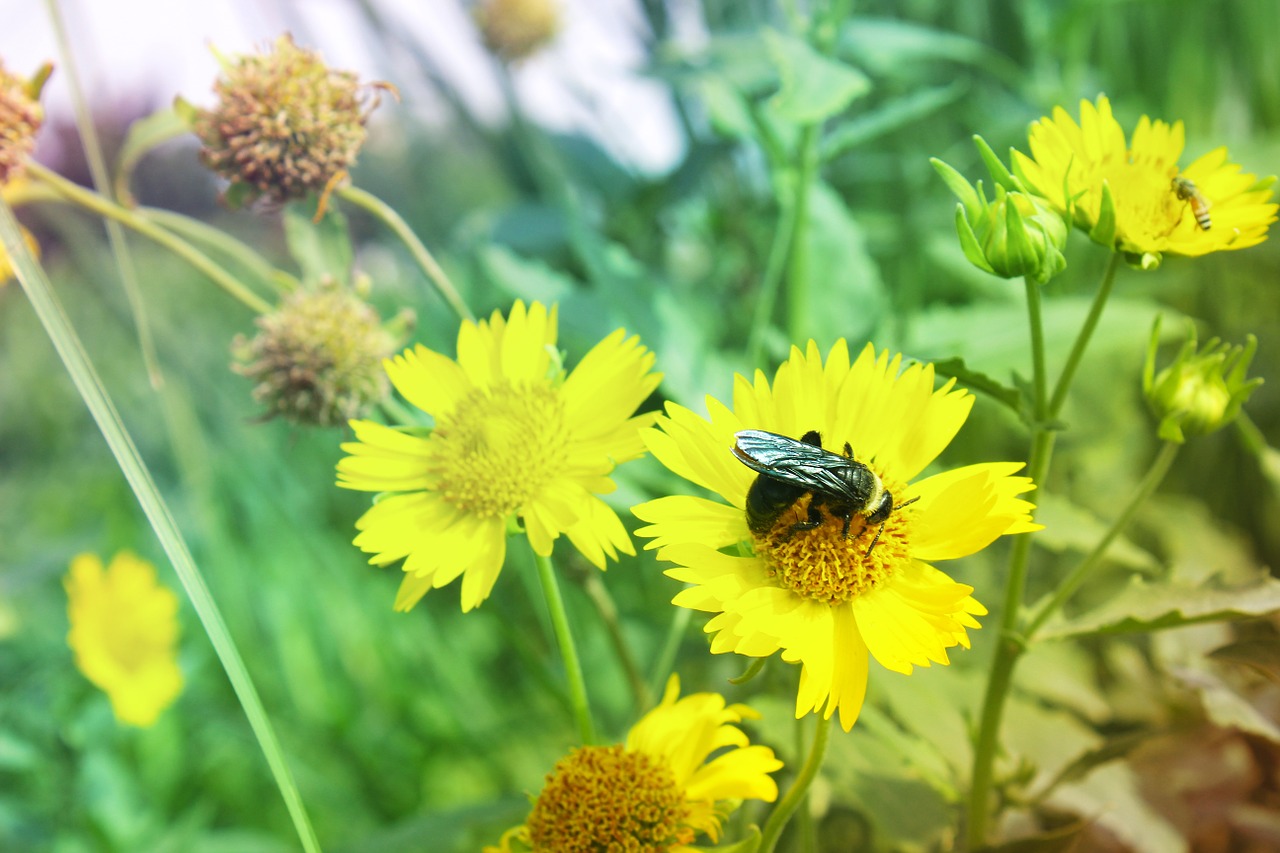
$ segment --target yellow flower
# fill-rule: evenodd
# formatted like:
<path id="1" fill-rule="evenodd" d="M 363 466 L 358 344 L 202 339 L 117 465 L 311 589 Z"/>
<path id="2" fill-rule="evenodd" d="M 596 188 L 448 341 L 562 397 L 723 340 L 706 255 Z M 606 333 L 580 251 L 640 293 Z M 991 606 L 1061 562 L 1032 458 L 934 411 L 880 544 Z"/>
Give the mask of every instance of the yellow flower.
<path id="1" fill-rule="evenodd" d="M 600 850 L 661 851 L 668 853 L 693 850 L 688 846 L 700 832 L 716 844 L 722 821 L 741 799 L 777 800 L 778 788 L 769 775 L 783 766 L 769 747 L 750 745 L 747 736 L 733 724 L 760 716 L 746 705 L 727 705 L 719 694 L 699 693 L 678 700 L 679 679 L 672 675 L 661 704 L 643 717 L 631 730 L 624 744 L 609 747 L 589 746 L 576 749 L 550 772 L 525 824 L 505 833 L 499 847 L 487 846 L 484 853 L 570 853 Z M 710 753 L 719 753 L 707 763 Z"/>
<path id="2" fill-rule="evenodd" d="M 864 701 L 870 655 L 888 669 L 910 675 L 914 667 L 948 662 L 946 648 L 969 644 L 966 629 L 980 627 L 974 616 L 986 614 L 970 586 L 953 581 L 929 562 L 972 555 L 1002 535 L 1034 530 L 1029 503 L 1016 496 L 1034 487 L 1028 478 L 1014 476 L 1021 463 L 980 463 L 915 480 L 949 443 L 967 418 L 974 398 L 949 382 L 935 391 L 933 365 L 901 366 L 901 359 L 867 346 L 852 365 L 843 339 L 831 349 L 825 365 L 813 341 L 804 354 L 796 347 L 771 386 L 762 371 L 752 381 L 736 376 L 732 409 L 709 397 L 710 421 L 671 403 L 661 429 L 645 430 L 646 445 L 666 467 L 728 501 L 682 496 L 662 497 L 632 510 L 652 525 L 638 530 L 663 559 L 678 564 L 666 574 L 690 585 L 672 601 L 678 605 L 717 614 L 704 628 L 714 635 L 711 652 L 764 657 L 781 650 L 783 661 L 803 664 L 795 715 L 822 710 L 828 719 L 838 707 L 843 728 L 851 729 Z M 892 509 L 883 525 L 855 513 L 846 537 L 844 520 L 823 511 L 816 529 L 801 529 L 810 505 L 807 494 L 781 513 L 771 529 L 753 535 L 745 511 L 748 492 L 758 475 L 734 457 L 735 433 L 754 428 L 796 438 L 816 429 L 826 449 L 841 452 L 847 442 L 889 492 Z"/>
<path id="3" fill-rule="evenodd" d="M 1269 224 L 1276 219 L 1277 205 L 1271 202 L 1270 179 L 1261 181 L 1228 160 L 1225 146 L 1212 150 L 1181 169 L 1178 164 L 1184 149 L 1184 129 L 1181 120 L 1172 125 L 1142 116 L 1129 144 L 1104 95 L 1095 104 L 1082 100 L 1079 125 L 1062 107 L 1032 125 L 1029 137 L 1030 157 L 1013 151 L 1015 172 L 1062 211 L 1073 213 L 1076 224 L 1099 243 L 1142 259 L 1143 266 L 1157 265 L 1162 252 L 1194 256 L 1222 250 L 1247 248 L 1265 240 Z M 1208 215 L 1196 222 L 1202 210 Z"/>
<path id="4" fill-rule="evenodd" d="M 176 659 L 178 599 L 173 592 L 157 582 L 154 566 L 129 551 L 119 552 L 104 571 L 102 561 L 94 554 L 82 554 L 73 559 L 64 584 L 67 592 L 70 627 L 67 640 L 74 653 L 77 667 L 94 684 L 107 693 L 117 720 L 140 727 L 149 727 L 180 693 L 184 682 Z"/>
<path id="5" fill-rule="evenodd" d="M 601 569 L 620 552 L 635 554 L 628 535 L 615 512 L 596 496 L 616 488 L 609 476 L 616 465 L 644 454 L 639 428 L 653 424 L 657 414 L 632 415 L 656 387 L 661 376 L 650 372 L 655 356 L 620 328 L 595 346 L 566 378 L 556 353 L 557 313 L 536 302 L 528 307 L 517 300 L 507 321 L 496 311 L 488 321 L 465 322 L 459 331 L 456 362 L 421 345 L 383 363 L 393 385 L 410 403 L 432 416 L 435 425 L 429 436 L 364 420 L 350 422 L 358 441 L 341 445 L 349 455 L 338 463 L 338 486 L 386 494 L 357 523 L 356 545 L 373 555 L 371 564 L 383 566 L 403 559 L 405 575 L 394 607 L 408 611 L 430 589 L 442 587 L 462 575 L 462 609 L 467 612 L 486 600 L 503 565 L 508 518 L 520 518 L 534 552 L 547 557 L 562 532 L 589 561 Z"/>

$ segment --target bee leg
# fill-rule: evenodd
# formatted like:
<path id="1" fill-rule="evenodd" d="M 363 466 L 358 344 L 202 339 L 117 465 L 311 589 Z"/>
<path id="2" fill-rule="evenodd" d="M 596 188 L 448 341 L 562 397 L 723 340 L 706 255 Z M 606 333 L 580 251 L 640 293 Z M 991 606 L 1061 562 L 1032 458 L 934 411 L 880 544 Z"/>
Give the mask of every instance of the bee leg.
<path id="1" fill-rule="evenodd" d="M 864 559 L 869 558 L 873 550 L 885 528 L 885 522 L 882 522 L 876 533 L 865 554 Z"/>
<path id="2" fill-rule="evenodd" d="M 843 538 L 847 539 L 849 535 L 849 531 L 853 515 L 854 513 L 850 512 L 844 515 L 842 533 Z"/>
<path id="3" fill-rule="evenodd" d="M 854 459 L 854 454 L 850 443 L 846 441 L 844 444 L 844 456 L 850 459 Z"/>
<path id="4" fill-rule="evenodd" d="M 821 503 L 814 498 L 809 505 L 806 520 L 796 522 L 789 528 L 782 541 L 788 541 L 798 532 L 802 530 L 810 530 L 815 529 L 821 526 L 823 522 L 822 514 L 819 508 Z"/>
<path id="5" fill-rule="evenodd" d="M 894 512 L 916 502 L 921 498 L 917 496 L 893 507 Z"/>

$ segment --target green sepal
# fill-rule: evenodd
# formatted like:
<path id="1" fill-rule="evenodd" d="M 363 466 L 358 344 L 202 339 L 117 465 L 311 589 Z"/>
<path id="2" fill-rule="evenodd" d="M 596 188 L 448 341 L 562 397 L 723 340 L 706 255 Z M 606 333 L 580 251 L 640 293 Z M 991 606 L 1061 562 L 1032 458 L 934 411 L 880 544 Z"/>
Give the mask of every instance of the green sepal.
<path id="1" fill-rule="evenodd" d="M 1115 248 L 1116 230 L 1116 221 L 1114 200 L 1111 194 L 1108 182 L 1104 181 L 1102 185 L 1102 198 L 1097 220 L 1089 232 L 1090 239 L 1109 248 Z"/>
<path id="2" fill-rule="evenodd" d="M 257 191 L 252 185 L 236 181 L 231 183 L 223 193 L 223 201 L 231 210 L 238 210 L 252 203 L 257 195 Z"/>
<path id="3" fill-rule="evenodd" d="M 1004 201 L 1006 238 L 1004 249 L 1010 262 L 1005 267 L 1024 275 L 1034 275 L 1040 264 L 1040 260 L 1026 233 L 1024 220 L 1017 204 L 1003 198 L 1006 189 L 1001 184 L 997 190 L 997 203 Z"/>
<path id="4" fill-rule="evenodd" d="M 186 124 L 188 129 L 193 131 L 197 123 L 200 112 L 199 108 L 194 105 L 181 96 L 175 96 L 172 106 L 173 112 Z"/>
<path id="5" fill-rule="evenodd" d="M 929 162 L 951 190 L 960 200 L 965 210 L 971 216 L 977 216 L 981 211 L 978 194 L 970 183 L 953 167 L 938 158 L 930 158 Z"/>
<path id="6" fill-rule="evenodd" d="M 962 203 L 957 205 L 955 217 L 957 231 L 963 252 L 968 260 L 980 269 L 992 274 L 996 274 L 994 269 L 987 260 L 980 243 L 965 213 L 965 208 Z"/>
<path id="7" fill-rule="evenodd" d="M 981 136 L 975 134 L 972 138 L 986 167 L 994 180 L 1007 191 L 1025 191 L 1025 187 L 1011 173 Z"/>

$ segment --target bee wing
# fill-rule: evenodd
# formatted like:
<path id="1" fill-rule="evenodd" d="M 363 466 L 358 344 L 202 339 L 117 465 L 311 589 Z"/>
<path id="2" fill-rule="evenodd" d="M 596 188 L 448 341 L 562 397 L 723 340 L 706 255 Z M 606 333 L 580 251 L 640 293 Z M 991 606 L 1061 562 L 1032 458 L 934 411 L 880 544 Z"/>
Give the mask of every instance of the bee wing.
<path id="1" fill-rule="evenodd" d="M 760 430 L 745 430 L 736 434 L 736 444 L 732 451 L 738 459 L 757 472 L 826 494 L 853 496 L 847 479 L 842 475 L 855 463 L 849 458 L 826 450 L 818 446 L 784 436 Z"/>

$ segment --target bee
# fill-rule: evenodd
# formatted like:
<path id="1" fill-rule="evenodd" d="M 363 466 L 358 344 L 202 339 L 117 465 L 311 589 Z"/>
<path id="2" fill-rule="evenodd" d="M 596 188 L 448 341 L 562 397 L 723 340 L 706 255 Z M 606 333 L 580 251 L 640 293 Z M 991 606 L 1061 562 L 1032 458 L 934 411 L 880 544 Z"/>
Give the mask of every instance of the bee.
<path id="1" fill-rule="evenodd" d="M 1171 182 L 1172 189 L 1179 200 L 1189 202 L 1197 225 L 1204 231 L 1210 230 L 1212 223 L 1209 211 L 1212 205 L 1191 180 L 1180 176 L 1175 176 Z"/>
<path id="2" fill-rule="evenodd" d="M 748 491 L 746 506 L 748 528 L 757 536 L 766 535 L 784 512 L 806 493 L 811 495 L 806 518 L 793 524 L 787 534 L 788 539 L 798 531 L 815 529 L 823 523 L 821 507 L 825 506 L 832 516 L 843 520 L 842 534 L 847 539 L 853 515 L 862 515 L 868 525 L 878 524 L 879 528 L 866 552 L 869 557 L 879 538 L 891 513 L 914 502 L 918 497 L 895 506 L 892 495 L 875 472 L 855 458 L 850 444 L 846 441 L 843 455 L 822 449 L 820 433 L 811 429 L 798 440 L 762 430 L 745 430 L 737 433 L 733 453 L 740 461 L 759 474 Z"/>

